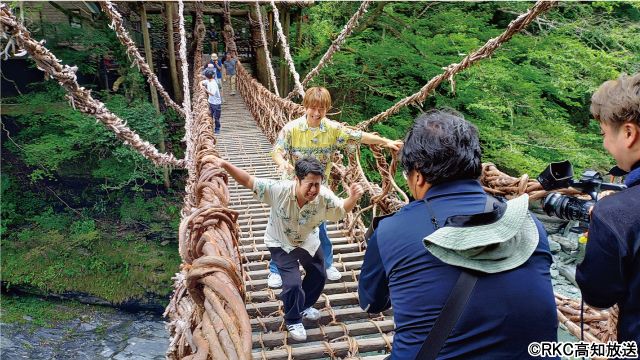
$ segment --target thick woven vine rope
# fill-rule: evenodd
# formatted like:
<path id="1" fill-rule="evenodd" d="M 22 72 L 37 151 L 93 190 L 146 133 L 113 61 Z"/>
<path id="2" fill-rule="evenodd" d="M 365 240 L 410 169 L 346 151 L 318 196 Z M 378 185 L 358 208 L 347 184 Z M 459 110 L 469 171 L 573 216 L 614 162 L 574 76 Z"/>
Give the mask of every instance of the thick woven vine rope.
<path id="1" fill-rule="evenodd" d="M 274 92 L 277 96 L 281 96 L 279 94 L 276 77 L 275 76 L 274 70 L 272 66 L 271 57 L 268 48 L 268 43 L 266 38 L 263 20 L 262 18 L 260 4 L 258 0 L 254 4 L 256 10 L 262 42 L 265 53 L 266 60 L 267 64 L 267 69 L 272 86 L 273 86 Z"/>
<path id="2" fill-rule="evenodd" d="M 186 116 L 184 110 L 172 100 L 146 61 L 139 52 L 136 44 L 130 37 L 123 24 L 123 19 L 111 1 L 100 2 L 100 4 L 103 10 L 111 20 L 110 28 L 114 30 L 119 40 L 127 48 L 127 53 L 132 60 L 138 67 L 142 73 L 146 75 L 147 82 L 154 87 L 163 98 L 166 104 L 171 107 L 182 116 Z"/>
<path id="3" fill-rule="evenodd" d="M 531 9 L 511 22 L 507 28 L 500 36 L 491 39 L 475 52 L 465 57 L 460 63 L 452 64 L 446 67 L 443 73 L 433 78 L 416 93 L 401 100 L 390 108 L 366 121 L 361 122 L 357 127 L 362 130 L 368 129 L 373 125 L 396 113 L 402 108 L 409 105 L 423 102 L 430 94 L 435 89 L 446 79 L 453 81 L 454 75 L 481 60 L 491 56 L 501 45 L 508 41 L 517 33 L 523 29 L 539 15 L 547 11 L 558 2 L 554 1 L 539 0 Z"/>
<path id="4" fill-rule="evenodd" d="M 304 96 L 304 89 L 300 82 L 300 77 L 295 68 L 294 62 L 291 56 L 288 43 L 283 31 L 282 26 L 279 20 L 279 13 L 274 0 L 271 0 L 271 2 L 273 13 L 273 17 L 277 30 L 277 34 L 283 50 L 284 52 L 284 56 L 287 62 L 292 75 L 294 79 L 294 86 L 295 90 L 301 97 Z"/>
<path id="5" fill-rule="evenodd" d="M 315 76 L 319 73 L 322 68 L 327 64 L 335 53 L 340 50 L 341 45 L 345 42 L 346 39 L 357 25 L 361 17 L 365 14 L 367 9 L 371 2 L 372 1 L 366 0 L 361 3 L 359 8 L 350 19 L 345 26 L 342 31 L 333 42 L 327 51 L 320 60 L 316 67 L 307 74 L 301 83 L 303 87 Z M 287 95 L 287 99 L 291 99 L 295 94 L 295 90 Z"/>
<path id="6" fill-rule="evenodd" d="M 171 333 L 170 345 L 167 352 L 168 359 L 230 359 L 247 360 L 251 358 L 252 339 L 250 322 L 244 303 L 244 277 L 239 250 L 238 213 L 229 208 L 228 178 L 225 171 L 215 166 L 213 162 L 218 156 L 212 129 L 212 121 L 205 92 L 199 84 L 202 76 L 197 70 L 193 75 L 193 120 L 191 132 L 194 137 L 195 182 L 187 191 L 179 232 L 179 250 L 182 261 L 181 270 L 174 278 L 174 294 L 165 313 L 170 319 L 168 326 Z M 205 28 L 202 19 L 202 7 L 196 3 L 196 20 L 194 69 L 202 68 L 202 53 Z"/>
<path id="7" fill-rule="evenodd" d="M 150 143 L 141 139 L 139 135 L 126 126 L 125 122 L 107 109 L 105 105 L 91 96 L 91 92 L 78 84 L 76 76 L 77 67 L 71 67 L 63 64 L 43 44 L 33 39 L 30 33 L 16 18 L 11 12 L 7 4 L 3 3 L 0 6 L 0 19 L 2 26 L 1 31 L 12 37 L 18 46 L 27 51 L 34 61 L 39 69 L 58 81 L 67 92 L 67 97 L 74 108 L 86 114 L 92 115 L 109 129 L 115 133 L 116 137 L 148 159 L 157 165 L 170 165 L 180 168 L 185 167 L 185 161 L 176 159 L 173 155 L 161 153 Z"/>

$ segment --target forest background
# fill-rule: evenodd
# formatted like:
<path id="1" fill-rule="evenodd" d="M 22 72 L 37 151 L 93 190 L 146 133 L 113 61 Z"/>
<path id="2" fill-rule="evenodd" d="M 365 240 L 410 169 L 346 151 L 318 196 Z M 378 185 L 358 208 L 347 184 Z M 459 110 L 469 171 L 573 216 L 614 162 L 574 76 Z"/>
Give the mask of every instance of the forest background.
<path id="1" fill-rule="evenodd" d="M 163 172 L 121 143 L 99 123 L 65 104 L 64 92 L 55 81 L 33 82 L 21 96 L 1 99 L 3 106 L 10 104 L 15 111 L 2 116 L 1 239 L 2 289 L 19 289 L 39 294 L 86 294 L 117 304 L 152 298 L 164 303 L 172 290 L 171 278 L 178 269 L 177 232 L 185 178 L 184 171 L 172 171 L 169 190 L 163 186 Z M 573 163 L 577 174 L 588 168 L 606 172 L 614 163 L 602 148 L 599 128 L 588 112 L 590 95 L 604 81 L 640 71 L 640 3 L 634 2 L 562 3 L 533 23 L 489 58 L 455 77 L 455 87 L 446 82 L 419 107 L 408 107 L 372 129 L 390 139 L 402 138 L 417 115 L 434 107 L 454 108 L 479 127 L 483 150 L 483 161 L 495 163 L 501 170 L 515 176 L 525 173 L 535 177 L 550 162 L 568 159 Z M 446 66 L 456 62 L 502 32 L 509 22 L 533 3 L 513 2 L 472 3 L 376 2 L 333 60 L 310 84 L 329 87 L 335 102 L 331 118 L 354 125 L 379 113 L 416 91 Z M 182 158 L 184 127 L 179 117 L 170 110 L 158 115 L 151 103 L 145 80 L 127 58 L 103 14 L 81 31 L 71 26 L 47 24 L 33 34 L 47 39 L 47 46 L 66 64 L 78 66 L 80 75 L 90 80 L 99 71 L 98 62 L 105 54 L 114 58 L 123 81 L 118 91 L 93 92 L 145 139 L 157 144 L 164 139 L 167 150 Z M 302 27 L 292 27 L 290 43 L 298 71 L 302 76 L 312 69 L 359 5 L 354 2 L 322 2 L 301 10 Z M 370 152 L 363 151 L 362 159 L 370 180 L 379 181 Z M 164 19 L 156 15 L 149 18 L 152 26 L 164 27 Z M 87 51 L 79 51 L 69 43 L 78 44 Z M 401 175 L 395 178 L 404 187 Z"/>

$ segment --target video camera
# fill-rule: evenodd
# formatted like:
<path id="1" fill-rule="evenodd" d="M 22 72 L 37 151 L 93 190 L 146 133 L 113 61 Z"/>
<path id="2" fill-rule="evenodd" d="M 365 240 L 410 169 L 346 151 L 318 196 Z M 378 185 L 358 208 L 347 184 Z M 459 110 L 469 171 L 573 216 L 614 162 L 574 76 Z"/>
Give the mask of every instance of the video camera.
<path id="1" fill-rule="evenodd" d="M 567 220 L 576 220 L 583 223 L 588 223 L 590 219 L 590 210 L 597 201 L 597 196 L 601 191 L 606 190 L 619 191 L 625 189 L 626 185 L 603 182 L 603 177 L 599 172 L 592 170 L 586 170 L 582 175 L 579 181 L 573 180 L 573 168 L 569 160 L 561 162 L 552 163 L 539 175 L 537 179 L 542 186 L 544 190 L 549 191 L 557 189 L 572 187 L 590 196 L 592 200 L 586 200 L 553 192 L 549 193 L 544 199 L 542 203 L 543 210 L 547 215 L 556 217 Z"/>

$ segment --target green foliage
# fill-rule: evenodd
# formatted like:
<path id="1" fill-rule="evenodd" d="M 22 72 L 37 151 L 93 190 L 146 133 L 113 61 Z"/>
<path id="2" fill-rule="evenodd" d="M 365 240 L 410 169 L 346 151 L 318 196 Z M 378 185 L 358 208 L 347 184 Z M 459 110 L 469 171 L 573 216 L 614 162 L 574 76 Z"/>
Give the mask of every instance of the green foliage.
<path id="1" fill-rule="evenodd" d="M 45 91 L 32 93 L 9 100 L 26 108 L 38 110 L 15 115 L 15 123 L 21 130 L 14 136 L 23 149 L 19 150 L 11 143 L 6 144 L 7 148 L 23 160 L 25 164 L 34 168 L 30 175 L 32 181 L 54 178 L 58 176 L 82 176 L 88 173 L 106 189 L 121 189 L 126 186 L 130 186 L 135 190 L 141 190 L 145 184 L 162 184 L 161 170 L 145 159 L 136 151 L 125 145 L 110 131 L 90 117 L 72 109 L 67 106 L 53 107 L 49 104 L 63 101 L 63 90 L 56 84 L 51 82 L 41 85 Z M 152 143 L 159 143 L 164 125 L 164 116 L 156 114 L 152 104 L 139 100 L 130 102 L 122 95 L 107 96 L 105 103 L 108 108 L 122 119 L 143 138 Z"/>
<path id="2" fill-rule="evenodd" d="M 571 159 L 578 173 L 587 168 L 608 169 L 613 163 L 602 147 L 597 126 L 590 118 L 588 109 L 590 96 L 603 81 L 617 77 L 622 72 L 633 73 L 640 70 L 640 13 L 637 3 L 564 3 L 541 18 L 496 51 L 490 59 L 483 60 L 455 77 L 455 88 L 446 82 L 420 107 L 408 107 L 372 129 L 389 138 L 402 138 L 419 112 L 436 107 L 451 107 L 462 113 L 479 128 L 483 147 L 483 161 L 496 163 L 499 168 L 513 175 L 525 173 L 536 175 L 551 161 Z M 311 83 L 330 88 L 337 109 L 342 111 L 333 118 L 353 124 L 371 117 L 387 109 L 401 99 L 416 92 L 433 77 L 442 73 L 442 67 L 455 63 L 503 31 L 510 21 L 529 7 L 531 3 L 436 3 L 388 2 L 373 5 L 364 20 L 369 26 L 352 34 L 330 64 Z M 330 2 L 319 4 L 304 11 L 311 19 L 304 29 L 304 45 L 297 53 L 297 61 L 302 64 L 302 75 L 315 65 L 333 39 L 359 4 Z M 371 155 L 363 150 L 363 163 L 371 180 L 377 178 Z M 377 14 L 375 20 L 367 17 Z"/>
<path id="3" fill-rule="evenodd" d="M 42 33 L 47 43 L 47 47 L 64 63 L 71 66 L 77 66 L 80 74 L 93 76 L 99 68 L 99 62 L 105 55 L 111 57 L 124 64 L 130 63 L 127 58 L 125 49 L 118 40 L 115 32 L 106 25 L 106 17 L 96 20 L 92 23 L 85 23 L 81 29 L 75 28 L 67 23 L 44 23 L 42 27 Z"/>
<path id="4" fill-rule="evenodd" d="M 27 296 L 3 295 L 2 302 L 1 321 L 4 323 L 17 323 L 24 324 L 30 321 L 31 324 L 38 327 L 53 327 L 57 322 L 66 321 L 79 318 L 86 310 L 88 306 L 76 302 L 68 301 L 61 301 L 45 300 L 37 297 Z"/>
<path id="5" fill-rule="evenodd" d="M 9 197 L 11 198 L 7 199 L 13 187 L 15 187 L 9 176 L 4 174 L 0 179 L 0 198 L 2 202 L 0 205 L 0 237 L 4 236 L 7 230 L 7 228 L 15 219 L 15 215 L 16 205 L 15 198 Z"/>
<path id="6" fill-rule="evenodd" d="M 151 198 L 146 198 L 140 194 L 135 194 L 133 198 L 129 197 L 124 198 L 119 209 L 120 220 L 121 224 L 130 228 L 136 228 L 139 235 L 143 235 L 150 239 L 175 239 L 175 232 L 178 228 L 180 220 L 180 205 L 176 202 L 180 200 L 159 196 Z"/>
<path id="7" fill-rule="evenodd" d="M 96 226 L 93 220 L 74 220 L 72 215 L 47 211 L 33 218 L 31 226 L 25 227 L 2 239 L 2 277 L 9 287 L 16 285 L 31 286 L 43 292 L 61 293 L 67 291 L 78 291 L 101 297 L 115 303 L 119 303 L 132 298 L 142 298 L 147 292 L 167 296 L 171 289 L 171 277 L 178 267 L 180 261 L 175 244 L 166 246 L 162 246 L 126 232 L 117 232 Z M 108 224 L 109 229 L 114 228 L 113 224 Z"/>

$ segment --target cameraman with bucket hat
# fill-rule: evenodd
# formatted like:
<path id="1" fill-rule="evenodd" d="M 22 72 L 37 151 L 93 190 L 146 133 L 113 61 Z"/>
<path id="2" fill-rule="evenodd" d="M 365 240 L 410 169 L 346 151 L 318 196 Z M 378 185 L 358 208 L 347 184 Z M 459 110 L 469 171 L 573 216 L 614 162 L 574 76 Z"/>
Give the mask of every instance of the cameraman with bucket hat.
<path id="1" fill-rule="evenodd" d="M 410 191 L 415 200 L 393 215 L 382 220 L 369 240 L 360 275 L 358 293 L 361 308 L 370 313 L 378 313 L 393 306 L 395 326 L 391 359 L 536 359 L 527 352 L 531 342 L 557 341 L 557 314 L 550 273 L 552 259 L 544 227 L 528 212 L 528 196 L 524 195 L 509 201 L 502 201 L 486 194 L 478 180 L 482 169 L 480 144 L 476 127 L 456 113 L 437 110 L 418 116 L 406 137 L 402 151 L 402 162 Z"/>

